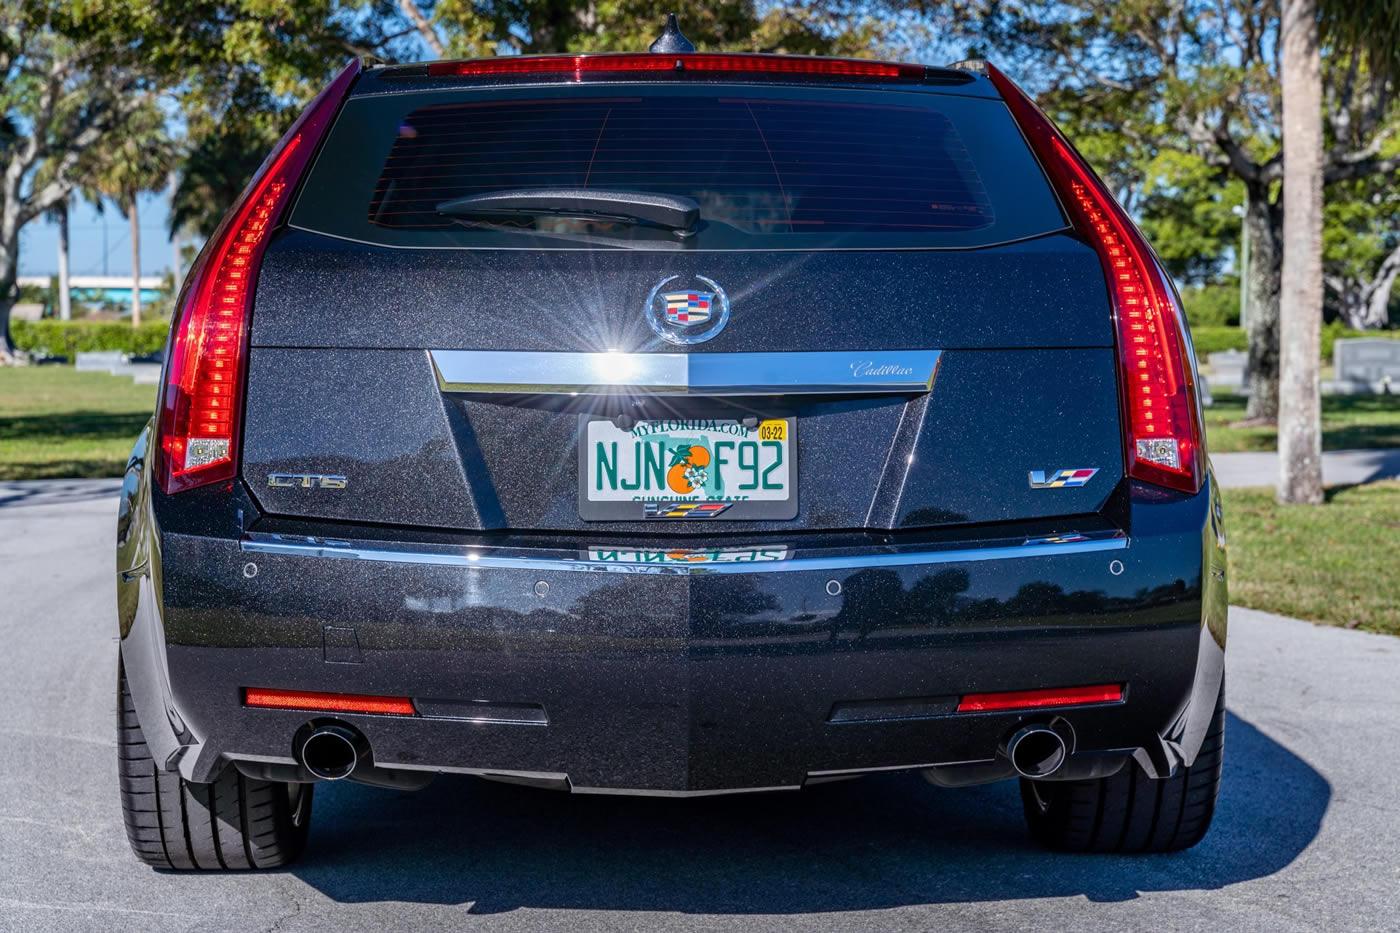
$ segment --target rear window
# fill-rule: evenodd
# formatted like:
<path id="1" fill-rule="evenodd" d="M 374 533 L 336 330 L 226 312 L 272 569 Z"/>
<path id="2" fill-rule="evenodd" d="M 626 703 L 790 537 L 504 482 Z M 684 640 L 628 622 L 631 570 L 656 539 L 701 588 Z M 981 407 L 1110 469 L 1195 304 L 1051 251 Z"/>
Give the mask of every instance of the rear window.
<path id="1" fill-rule="evenodd" d="M 648 86 L 635 96 L 628 87 L 596 87 L 378 94 L 348 101 L 309 178 L 291 220 L 298 227 L 387 245 L 527 248 L 688 248 L 973 247 L 1029 237 L 1061 228 L 1065 224 L 1049 188 L 1001 102 L 926 93 L 739 87 L 705 90 Z M 697 235 L 684 239 L 652 227 L 558 216 L 517 218 L 485 224 L 439 214 L 438 205 L 469 195 L 507 190 L 568 187 L 652 192 L 688 196 L 701 206 Z"/>

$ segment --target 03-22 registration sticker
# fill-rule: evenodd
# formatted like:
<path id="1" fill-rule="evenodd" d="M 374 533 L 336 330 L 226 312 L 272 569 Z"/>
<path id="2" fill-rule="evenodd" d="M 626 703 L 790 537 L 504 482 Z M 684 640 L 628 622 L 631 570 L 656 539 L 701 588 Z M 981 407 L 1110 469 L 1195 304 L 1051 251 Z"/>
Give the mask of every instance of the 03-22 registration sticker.
<path id="1" fill-rule="evenodd" d="M 642 420 L 624 429 L 605 417 L 583 416 L 580 443 L 580 515 L 586 520 L 673 520 L 677 521 L 790 519 L 797 515 L 795 417 L 772 417 L 745 424 L 737 419 L 685 418 Z"/>

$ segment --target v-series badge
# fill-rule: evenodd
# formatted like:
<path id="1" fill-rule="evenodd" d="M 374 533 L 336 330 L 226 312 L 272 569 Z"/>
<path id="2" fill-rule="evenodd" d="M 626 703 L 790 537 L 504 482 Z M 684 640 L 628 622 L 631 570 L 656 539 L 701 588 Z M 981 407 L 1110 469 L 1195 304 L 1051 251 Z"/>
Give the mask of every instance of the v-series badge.
<path id="1" fill-rule="evenodd" d="M 336 489 L 344 489 L 348 482 L 347 477 L 339 475 L 271 473 L 267 477 L 269 487 L 280 488 L 294 487 L 307 488 Z"/>

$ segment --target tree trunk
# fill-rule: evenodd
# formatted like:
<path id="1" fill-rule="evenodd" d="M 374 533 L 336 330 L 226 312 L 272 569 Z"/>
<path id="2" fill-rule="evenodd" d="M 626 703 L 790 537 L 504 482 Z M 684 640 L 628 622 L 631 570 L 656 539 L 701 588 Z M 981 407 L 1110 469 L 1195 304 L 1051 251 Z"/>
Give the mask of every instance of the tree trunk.
<path id="1" fill-rule="evenodd" d="M 172 263 L 173 296 L 177 298 L 180 292 L 183 280 L 182 258 L 181 254 L 182 242 L 182 234 L 180 229 L 171 230 L 170 240 L 172 247 Z M 174 200 L 178 185 L 178 177 L 176 172 L 173 168 L 169 173 L 168 181 L 170 192 L 170 207 L 173 215 Z"/>
<path id="2" fill-rule="evenodd" d="M 441 59 L 445 57 L 446 50 L 431 21 L 423 12 L 415 0 L 400 0 L 400 7 L 424 41 L 433 52 L 436 58 Z"/>
<path id="3" fill-rule="evenodd" d="M 14 250 L 7 250 L 0 244 L 0 365 L 14 365 L 21 361 L 11 338 L 9 325 L 11 311 L 16 299 L 17 257 Z"/>
<path id="4" fill-rule="evenodd" d="M 1249 315 L 1247 324 L 1249 385 L 1251 393 L 1246 409 L 1246 418 L 1272 424 L 1277 421 L 1279 382 L 1279 303 L 1282 215 L 1278 205 L 1270 203 L 1267 185 L 1251 185 L 1245 222 L 1249 226 L 1250 256 L 1248 271 L 1248 293 Z"/>
<path id="5" fill-rule="evenodd" d="M 173 294 L 178 297 L 183 281 L 182 258 L 181 256 L 182 238 L 178 231 L 171 235 L 172 255 L 173 264 L 172 269 Z"/>
<path id="6" fill-rule="evenodd" d="M 140 245 L 139 216 L 136 192 L 131 192 L 129 196 L 129 209 L 130 235 L 132 254 L 132 295 L 131 299 L 132 321 L 132 327 L 139 327 L 141 323 L 140 266 Z"/>
<path id="7" fill-rule="evenodd" d="M 1397 248 L 1386 260 L 1387 264 L 1378 278 L 1373 281 L 1373 289 L 1369 297 L 1366 318 L 1369 328 L 1383 328 L 1389 325 L 1389 306 L 1394 284 L 1400 276 L 1400 248 Z"/>
<path id="8" fill-rule="evenodd" d="M 11 310 L 17 298 L 16 287 L 19 241 L 19 206 L 15 196 L 6 196 L 7 192 L 0 192 L 0 365 L 13 365 L 21 362 L 11 338 L 9 323 Z"/>
<path id="9" fill-rule="evenodd" d="M 1316 0 L 1284 0 L 1282 7 L 1280 73 L 1282 104 L 1284 232 L 1279 326 L 1280 346 L 1280 396 L 1278 442 L 1280 471 L 1276 497 L 1280 503 L 1315 504 L 1323 502 L 1320 419 L 1319 356 L 1322 294 L 1323 158 L 1321 67 Z"/>
<path id="10" fill-rule="evenodd" d="M 1400 276 L 1400 246 L 1384 258 L 1375 275 L 1368 283 L 1349 278 L 1332 280 L 1339 299 L 1341 316 L 1348 327 L 1359 330 L 1382 328 L 1389 324 L 1389 304 L 1394 284 Z"/>
<path id="11" fill-rule="evenodd" d="M 58 310 L 60 321 L 71 321 L 71 303 L 69 261 L 70 250 L 68 202 L 64 201 L 58 207 Z"/>
<path id="12" fill-rule="evenodd" d="M 1395 260 L 1393 265 L 1383 265 L 1375 278 L 1369 281 L 1358 280 L 1352 277 L 1324 277 L 1324 285 L 1331 289 L 1336 297 L 1335 305 L 1339 318 L 1348 329 L 1365 330 L 1385 328 L 1389 321 L 1389 302 L 1395 280 L 1400 274 L 1400 248 L 1390 255 Z"/>

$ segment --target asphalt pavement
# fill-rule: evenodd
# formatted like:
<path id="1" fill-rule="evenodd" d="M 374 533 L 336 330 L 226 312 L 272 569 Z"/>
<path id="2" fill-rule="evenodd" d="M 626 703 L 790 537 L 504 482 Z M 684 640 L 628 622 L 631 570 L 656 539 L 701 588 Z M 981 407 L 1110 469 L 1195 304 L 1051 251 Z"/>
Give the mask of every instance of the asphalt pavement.
<path id="1" fill-rule="evenodd" d="M 1350 485 L 1400 478 L 1400 449 L 1361 449 L 1323 452 L 1323 482 L 1328 485 Z M 1211 458 L 1217 479 L 1223 488 L 1272 486 L 1277 483 L 1279 470 L 1278 454 L 1274 451 L 1238 452 L 1213 454 Z"/>
<path id="2" fill-rule="evenodd" d="M 1224 788 L 1214 828 L 1198 848 L 1170 856 L 1065 857 L 1040 851 L 1024 836 L 1015 784 L 942 791 L 908 775 L 890 775 L 779 795 L 673 800 L 571 796 L 448 777 L 413 795 L 339 783 L 318 787 L 311 840 L 302 862 L 270 873 L 161 874 L 137 863 L 126 848 L 117 801 L 114 749 L 114 481 L 0 485 L 0 930 L 176 931 L 181 930 L 660 930 L 950 931 L 973 930 L 1400 930 L 1400 640 L 1232 610 Z"/>

